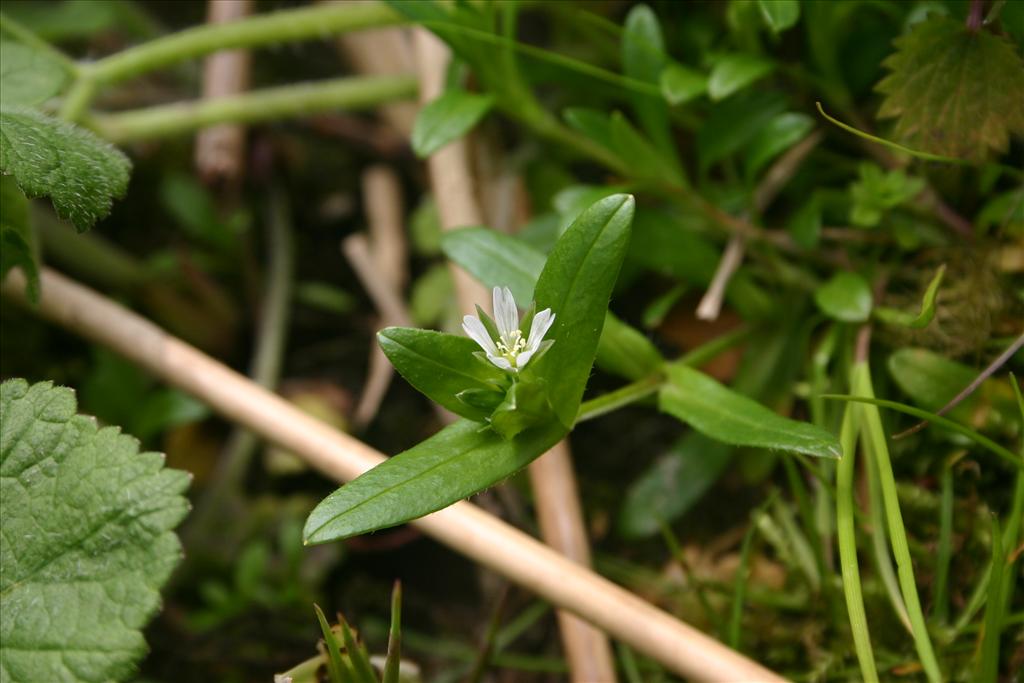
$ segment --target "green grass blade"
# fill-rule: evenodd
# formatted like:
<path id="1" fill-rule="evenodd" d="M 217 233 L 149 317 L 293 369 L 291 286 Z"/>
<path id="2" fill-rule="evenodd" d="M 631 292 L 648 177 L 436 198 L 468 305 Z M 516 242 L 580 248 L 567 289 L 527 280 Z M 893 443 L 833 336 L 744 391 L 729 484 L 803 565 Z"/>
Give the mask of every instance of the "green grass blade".
<path id="1" fill-rule="evenodd" d="M 890 400 L 859 396 L 831 394 L 825 394 L 820 398 L 827 399 L 857 402 L 892 409 L 925 420 L 963 435 L 1011 464 L 1018 469 L 1024 469 L 1024 461 L 1007 449 L 981 434 L 961 424 L 925 410 Z"/>
<path id="2" fill-rule="evenodd" d="M 921 608 L 905 530 L 899 505 L 895 480 L 889 455 L 888 446 L 877 406 L 869 405 L 861 408 L 862 421 L 861 426 L 868 456 L 873 458 L 877 464 L 892 550 L 897 566 L 897 573 L 913 632 L 915 645 L 923 667 L 930 683 L 941 683 L 942 677 Z M 853 394 L 874 398 L 869 367 L 864 361 L 853 368 Z"/>
<path id="3" fill-rule="evenodd" d="M 365 648 L 361 643 L 357 642 L 346 620 L 342 618 L 340 622 L 344 643 L 352 669 L 354 683 L 377 683 L 377 678 Z"/>
<path id="4" fill-rule="evenodd" d="M 319 606 L 314 603 L 314 609 L 322 631 L 328 655 L 327 659 L 328 673 L 331 683 L 350 683 L 350 673 L 341 656 L 341 646 Z"/>
<path id="5" fill-rule="evenodd" d="M 840 435 L 840 440 L 843 456 L 838 464 L 836 486 L 836 523 L 843 587 L 855 649 L 864 683 L 878 683 L 878 676 L 870 640 L 870 635 L 864 607 L 857 554 L 853 494 L 853 485 L 857 439 L 857 430 L 854 406 L 848 405 L 844 413 Z"/>
<path id="6" fill-rule="evenodd" d="M 401 582 L 396 580 L 392 593 L 391 616 L 387 654 L 381 683 L 398 683 L 400 671 L 401 649 L 401 599 L 402 593 Z"/>
<path id="7" fill-rule="evenodd" d="M 1004 615 L 1003 578 L 1006 564 L 1001 530 L 998 517 L 993 514 L 992 519 L 992 570 L 988 588 L 987 604 L 984 619 L 984 632 L 978 654 L 977 668 L 974 680 L 978 683 L 995 683 L 998 674 L 1000 645 Z"/>

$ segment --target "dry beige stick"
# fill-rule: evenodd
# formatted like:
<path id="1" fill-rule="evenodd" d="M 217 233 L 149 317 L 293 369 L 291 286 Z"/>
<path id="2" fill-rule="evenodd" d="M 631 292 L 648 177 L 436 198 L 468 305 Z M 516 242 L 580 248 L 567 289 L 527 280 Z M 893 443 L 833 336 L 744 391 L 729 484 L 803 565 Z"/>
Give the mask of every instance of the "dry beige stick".
<path id="1" fill-rule="evenodd" d="M 716 320 L 720 313 L 728 283 L 742 261 L 745 248 L 744 238 L 739 235 L 733 235 L 728 243 L 707 291 L 696 309 L 696 317 L 701 320 Z"/>
<path id="2" fill-rule="evenodd" d="M 590 550 L 568 443 L 565 439 L 529 465 L 530 480 L 535 499 L 541 536 L 547 544 L 571 560 L 585 567 L 590 567 Z M 557 613 L 561 637 L 573 683 L 613 682 L 617 679 L 609 642 L 605 634 L 571 612 L 560 608 Z"/>
<path id="3" fill-rule="evenodd" d="M 201 400 L 224 417 L 299 455 L 310 465 L 336 481 L 348 481 L 384 461 L 384 456 L 365 444 L 301 411 L 291 404 L 115 302 L 44 267 L 41 273 L 41 296 L 37 305 L 28 305 L 25 295 L 25 279 L 19 269 L 11 272 L 3 284 L 3 292 L 33 312 L 118 353 L 155 375 Z M 780 682 L 784 679 L 602 577 L 581 566 L 470 503 L 463 501 L 414 522 L 422 531 L 477 562 L 491 568 L 556 605 L 575 613 L 681 676 L 700 681 L 737 681 Z"/>
<path id="4" fill-rule="evenodd" d="M 404 303 L 388 278 L 381 276 L 379 266 L 364 235 L 355 234 L 343 240 L 342 251 L 377 308 L 384 326 L 410 326 L 411 322 Z M 357 426 L 364 427 L 374 418 L 387 391 L 393 372 L 393 368 L 377 344 L 373 343 L 370 354 L 369 369 L 363 391 L 352 418 Z"/>
<path id="5" fill-rule="evenodd" d="M 407 251 L 404 227 L 400 184 L 396 175 L 388 166 L 376 165 L 363 172 L 362 181 L 364 211 L 369 225 L 370 243 L 360 236 L 350 237 L 351 242 L 342 246 L 344 253 L 367 288 L 374 287 L 376 294 L 372 296 L 382 316 L 382 326 L 410 325 L 410 317 L 400 295 L 407 279 Z M 361 397 L 353 416 L 356 424 L 364 428 L 377 414 L 393 375 L 393 367 L 375 341 L 371 345 L 367 377 Z"/>
<path id="6" fill-rule="evenodd" d="M 201 130 L 196 136 L 195 161 L 199 175 L 207 182 L 222 182 L 231 184 L 238 181 L 244 161 L 246 128 L 240 124 L 221 124 Z M 205 59 L 203 75 L 203 98 L 212 99 L 234 95 L 248 90 L 250 69 L 250 53 L 245 50 L 232 50 L 214 53 Z M 208 23 L 223 23 L 242 18 L 251 13 L 252 0 L 208 0 Z"/>
<path id="7" fill-rule="evenodd" d="M 588 542 L 567 443 L 563 441 L 532 464 L 530 472 L 543 538 L 552 548 L 583 566 L 589 566 Z M 480 223 L 482 213 L 477 199 L 465 141 L 462 139 L 439 150 L 428 161 L 442 226 L 445 230 Z M 616 678 L 609 640 L 602 631 L 564 611 L 558 610 L 559 628 L 573 683 L 614 683 Z M 425 30 L 417 28 L 415 36 L 421 85 L 421 97 L 425 103 L 440 95 L 450 55 L 446 46 Z M 486 290 L 473 279 L 457 276 L 455 280 L 456 293 L 463 311 L 468 311 L 473 303 L 488 299 Z"/>
<path id="8" fill-rule="evenodd" d="M 408 251 L 404 225 L 402 194 L 399 178 L 392 169 L 384 165 L 374 165 L 362 173 L 362 189 L 364 209 L 369 228 L 372 254 L 379 270 L 378 276 L 386 278 L 396 293 L 403 291 L 407 278 Z"/>
<path id="9" fill-rule="evenodd" d="M 771 166 L 763 179 L 755 190 L 753 203 L 756 213 L 761 214 L 773 202 L 778 193 L 788 182 L 799 168 L 808 155 L 819 145 L 825 135 L 820 129 L 813 132 L 806 138 L 790 149 Z"/>
<path id="10" fill-rule="evenodd" d="M 468 163 L 468 146 L 464 138 L 460 138 L 434 153 L 427 161 L 434 194 L 438 208 L 442 229 L 449 230 L 461 227 L 482 225 L 483 221 L 476 196 L 476 190 Z M 414 29 L 415 54 L 420 78 L 420 91 L 421 103 L 427 103 L 443 92 L 445 74 L 450 56 L 448 49 L 439 39 L 424 29 Z M 478 281 L 453 263 L 449 263 L 460 310 L 464 313 L 472 313 L 476 304 L 482 304 L 491 300 L 490 293 Z"/>
<path id="11" fill-rule="evenodd" d="M 369 75 L 389 75 L 414 72 L 414 62 L 407 29 L 399 27 L 390 27 L 362 31 L 345 34 L 338 37 L 338 46 L 356 71 Z M 397 102 L 381 106 L 380 111 L 386 121 L 407 140 L 411 134 L 418 108 L 414 102 Z"/>

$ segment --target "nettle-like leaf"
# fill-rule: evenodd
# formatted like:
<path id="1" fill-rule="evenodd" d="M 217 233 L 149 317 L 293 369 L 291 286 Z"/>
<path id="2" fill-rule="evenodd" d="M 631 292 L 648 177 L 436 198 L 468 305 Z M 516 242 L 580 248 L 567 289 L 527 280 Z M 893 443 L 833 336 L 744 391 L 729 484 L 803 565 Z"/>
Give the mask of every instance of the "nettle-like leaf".
<path id="1" fill-rule="evenodd" d="M 70 220 L 81 233 L 109 213 L 114 198 L 122 197 L 127 188 L 131 165 L 125 155 L 90 132 L 26 108 L 2 106 L 0 110 L 0 170 L 5 175 L 12 175 L 23 192 L 30 197 L 50 196 L 59 216 Z"/>
<path id="2" fill-rule="evenodd" d="M 877 84 L 877 90 L 887 96 L 878 112 L 879 118 L 898 117 L 893 133 L 911 147 L 937 154 L 972 160 L 983 160 L 990 150 L 1005 152 L 1011 134 L 1024 135 L 1024 63 L 1010 42 L 984 30 L 972 31 L 960 23 L 946 17 L 938 17 L 918 24 L 910 33 L 896 40 L 897 50 L 883 64 L 892 72 Z"/>
<path id="3" fill-rule="evenodd" d="M 128 678 L 147 647 L 140 630 L 160 607 L 159 590 L 181 557 L 181 545 L 172 530 L 188 512 L 188 502 L 182 495 L 190 480 L 187 473 L 166 468 L 161 454 L 138 452 L 138 442 L 115 427 L 98 428 L 93 418 L 77 415 L 73 391 L 46 383 L 31 384 L 16 378 L 0 385 L 0 658 L 0 679 L 6 682 L 77 681 L 100 683 Z"/>

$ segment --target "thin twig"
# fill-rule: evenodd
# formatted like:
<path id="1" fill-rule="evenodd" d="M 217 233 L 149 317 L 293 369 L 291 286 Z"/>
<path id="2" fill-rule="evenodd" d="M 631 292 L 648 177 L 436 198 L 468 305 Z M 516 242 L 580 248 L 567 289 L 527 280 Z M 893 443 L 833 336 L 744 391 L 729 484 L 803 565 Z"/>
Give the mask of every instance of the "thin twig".
<path id="1" fill-rule="evenodd" d="M 1007 349 L 994 360 L 970 383 L 934 414 L 943 416 L 972 394 L 979 386 L 1000 368 L 1024 346 L 1024 334 L 1020 335 Z M 904 438 L 920 431 L 929 424 L 929 420 L 923 420 L 915 425 L 893 436 L 894 440 Z"/>
<path id="2" fill-rule="evenodd" d="M 232 186 L 238 182 L 244 162 L 246 130 L 244 125 L 236 123 L 224 123 L 200 131 L 196 138 L 195 162 L 198 173 L 208 183 L 224 183 Z M 251 59 L 248 51 L 239 49 L 215 53 L 206 58 L 204 64 L 202 94 L 202 99 L 214 99 L 238 94 L 248 89 Z M 240 19 L 250 15 L 252 8 L 252 0 L 208 0 L 208 24 L 223 23 Z"/>
<path id="3" fill-rule="evenodd" d="M 412 322 L 401 298 L 385 277 L 380 277 L 377 262 L 364 235 L 355 233 L 342 242 L 342 251 L 363 285 L 381 316 L 383 326 L 409 326 Z M 393 376 L 393 368 L 374 341 L 371 348 L 368 374 L 360 400 L 353 417 L 355 423 L 364 428 L 376 415 Z"/>
<path id="4" fill-rule="evenodd" d="M 744 237 L 735 234 L 730 240 L 725 250 L 710 284 L 704 296 L 701 300 L 696 310 L 696 317 L 701 320 L 711 321 L 718 318 L 729 281 L 743 260 L 745 248 Z"/>
<path id="5" fill-rule="evenodd" d="M 215 411 L 303 458 L 309 465 L 336 481 L 348 481 L 386 460 L 385 456 L 358 440 L 323 423 L 198 350 L 169 335 L 150 322 L 109 299 L 44 267 L 40 273 L 41 293 L 38 305 L 27 304 L 25 279 L 20 270 L 12 270 L 3 284 L 3 293 L 40 315 L 116 352 L 209 405 Z M 698 681 L 755 681 L 770 683 L 785 679 L 702 633 L 464 500 L 412 523 L 421 530 L 469 558 L 495 570 L 561 608 L 570 610 L 681 676 Z"/>
<path id="6" fill-rule="evenodd" d="M 820 144 L 824 137 L 824 133 L 820 129 L 813 132 L 799 143 L 790 149 L 772 165 L 754 192 L 753 205 L 756 213 L 760 215 L 770 206 L 781 189 L 785 186 L 800 167 L 809 154 Z"/>

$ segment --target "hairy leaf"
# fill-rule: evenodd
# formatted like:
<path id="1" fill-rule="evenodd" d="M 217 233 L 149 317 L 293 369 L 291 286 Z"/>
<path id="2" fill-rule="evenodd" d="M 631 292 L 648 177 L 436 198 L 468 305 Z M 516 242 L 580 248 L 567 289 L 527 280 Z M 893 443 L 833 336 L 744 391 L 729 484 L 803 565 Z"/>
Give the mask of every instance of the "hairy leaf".
<path id="1" fill-rule="evenodd" d="M 165 468 L 162 454 L 138 452 L 138 442 L 114 427 L 98 428 L 94 419 L 76 415 L 74 392 L 45 382 L 30 386 L 23 380 L 11 380 L 0 386 L 0 596 L 0 678 L 5 681 L 106 681 L 127 679 L 146 648 L 141 629 L 159 608 L 159 590 L 182 555 L 179 541 L 171 530 L 185 515 L 189 506 L 182 494 L 190 480 L 186 473 Z"/>
<path id="2" fill-rule="evenodd" d="M 911 32 L 896 41 L 897 50 L 883 64 L 892 72 L 877 84 L 877 90 L 886 95 L 878 114 L 880 118 L 897 117 L 894 134 L 912 147 L 932 153 L 973 160 L 983 160 L 991 150 L 1005 152 L 1011 134 L 1024 136 L 1024 62 L 1011 43 L 984 30 L 971 31 L 961 23 L 945 17 L 938 17 L 917 24 Z"/>
<path id="3" fill-rule="evenodd" d="M 666 367 L 668 381 L 658 395 L 660 408 L 708 436 L 727 444 L 798 452 L 817 457 L 840 458 L 841 450 L 838 441 L 832 434 L 814 425 L 782 417 L 759 403 L 720 384 L 703 373 L 683 365 L 671 364 Z"/>
<path id="4" fill-rule="evenodd" d="M 58 215 L 71 221 L 79 231 L 85 231 L 109 213 L 114 198 L 122 196 L 127 188 L 131 165 L 124 154 L 87 131 L 28 109 L 3 106 L 0 110 L 0 172 L 12 175 L 23 192 L 30 197 L 50 196 Z"/>

